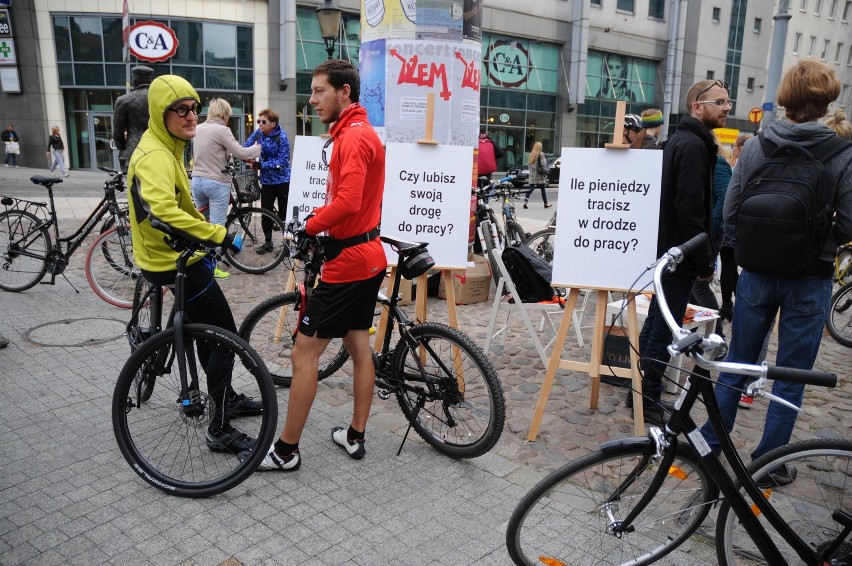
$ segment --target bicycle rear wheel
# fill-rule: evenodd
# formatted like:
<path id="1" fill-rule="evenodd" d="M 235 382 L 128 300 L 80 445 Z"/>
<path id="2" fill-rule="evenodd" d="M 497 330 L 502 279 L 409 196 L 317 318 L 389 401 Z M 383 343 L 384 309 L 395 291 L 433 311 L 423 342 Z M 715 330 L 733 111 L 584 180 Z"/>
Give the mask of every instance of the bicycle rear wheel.
<path id="1" fill-rule="evenodd" d="M 39 226 L 42 222 L 38 217 L 27 211 L 13 209 L 0 214 L 0 289 L 15 292 L 26 290 L 37 284 L 45 275 L 47 268 L 47 256 L 52 247 L 51 236 L 45 227 Z"/>
<path id="2" fill-rule="evenodd" d="M 289 256 L 289 248 L 285 239 L 285 226 L 275 213 L 263 208 L 244 207 L 233 210 L 229 215 L 225 225 L 229 233 L 235 233 L 241 235 L 243 242 L 243 250 L 238 254 L 226 248 L 224 254 L 229 264 L 247 273 L 256 274 L 264 273 L 274 268 L 283 261 L 285 257 Z M 266 237 L 264 233 L 264 226 L 269 230 L 272 251 L 265 251 Z"/>
<path id="3" fill-rule="evenodd" d="M 502 389 L 496 373 L 484 353 L 464 334 L 448 326 L 437 323 L 422 323 L 408 329 L 409 336 L 401 338 L 395 349 L 392 364 L 394 379 L 402 380 L 395 392 L 401 408 L 407 420 L 422 438 L 441 453 L 454 458 L 472 458 L 486 453 L 495 445 L 502 433 L 505 416 L 505 403 Z M 408 346 L 410 339 L 419 345 L 415 351 Z"/>
<path id="4" fill-rule="evenodd" d="M 122 227 L 113 227 L 97 237 L 88 250 L 85 262 L 85 273 L 90 286 L 97 295 L 109 304 L 123 308 L 131 308 L 133 304 L 133 298 L 136 282 L 141 276 L 140 270 L 134 265 L 132 248 L 129 229 Z"/>
<path id="5" fill-rule="evenodd" d="M 830 335 L 839 343 L 848 347 L 852 347 L 852 282 L 845 285 L 835 292 L 831 299 L 826 325 Z"/>
<path id="6" fill-rule="evenodd" d="M 753 479 L 767 478 L 767 483 L 763 490 L 764 495 L 783 519 L 813 550 L 827 549 L 844 528 L 831 517 L 834 510 L 852 510 L 852 441 L 838 439 L 814 439 L 795 443 L 778 448 L 755 460 L 748 468 Z M 767 564 L 728 504 L 724 503 L 720 508 L 716 534 L 717 555 L 720 565 L 744 565 Z M 801 559 L 760 514 L 761 521 L 788 564 L 800 564 Z M 783 465 L 795 467 L 794 482 L 782 486 L 770 475 Z M 848 538 L 832 555 L 824 558 L 825 562 L 852 555 L 852 541 Z"/>
<path id="7" fill-rule="evenodd" d="M 143 343 L 131 356 L 120 373 L 113 395 L 112 416 L 114 433 L 123 456 L 143 480 L 171 495 L 198 497 L 221 493 L 239 484 L 253 472 L 271 445 L 276 432 L 278 407 L 274 387 L 264 364 L 254 351 L 239 337 L 218 327 L 200 324 L 188 324 L 183 327 L 188 370 L 193 364 L 197 366 L 197 379 L 190 383 L 191 403 L 181 405 L 181 383 L 177 364 L 173 354 L 174 329 L 164 330 Z M 231 384 L 236 392 L 262 401 L 263 414 L 230 419 L 232 426 L 258 440 L 255 448 L 242 463 L 235 454 L 211 451 L 206 440 L 208 427 L 220 411 L 208 388 L 207 375 L 200 361 L 202 353 L 217 351 L 233 356 Z M 138 375 L 153 376 L 157 380 L 148 399 L 144 399 L 141 390 L 145 381 L 138 379 Z M 210 371 L 222 369 L 218 364 Z"/>
<path id="8" fill-rule="evenodd" d="M 718 492 L 689 447 L 679 446 L 668 473 L 654 498 L 633 522 L 633 531 L 615 534 L 610 529 L 614 522 L 624 519 L 647 491 L 659 467 L 651 458 L 657 450 L 647 437 L 610 442 L 598 451 L 574 461 L 553 472 L 537 484 L 519 503 L 508 523 L 506 538 L 508 551 L 515 564 L 529 566 L 541 564 L 636 565 L 651 563 L 670 553 L 696 530 L 707 514 Z"/>
<path id="9" fill-rule="evenodd" d="M 267 365 L 274 384 L 283 387 L 289 387 L 292 379 L 291 355 L 294 342 L 293 337 L 299 318 L 299 304 L 302 295 L 296 291 L 271 297 L 258 305 L 247 315 L 239 329 L 239 335 L 254 348 Z M 331 340 L 319 360 L 318 380 L 322 380 L 339 370 L 348 359 L 348 354 L 340 337 Z"/>
<path id="10" fill-rule="evenodd" d="M 526 245 L 547 261 L 552 266 L 553 260 L 555 241 L 555 229 L 550 228 L 539 231 L 531 235 L 526 241 Z"/>

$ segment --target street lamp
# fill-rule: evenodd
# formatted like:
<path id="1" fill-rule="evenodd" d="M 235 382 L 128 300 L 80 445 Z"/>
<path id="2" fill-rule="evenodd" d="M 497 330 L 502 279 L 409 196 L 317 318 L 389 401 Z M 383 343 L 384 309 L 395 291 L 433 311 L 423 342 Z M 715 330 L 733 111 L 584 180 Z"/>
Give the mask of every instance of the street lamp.
<path id="1" fill-rule="evenodd" d="M 320 26 L 321 35 L 325 43 L 325 48 L 328 54 L 328 59 L 332 59 L 335 45 L 339 32 L 342 15 L 342 11 L 334 0 L 324 0 L 323 5 L 319 7 L 315 10 Z"/>

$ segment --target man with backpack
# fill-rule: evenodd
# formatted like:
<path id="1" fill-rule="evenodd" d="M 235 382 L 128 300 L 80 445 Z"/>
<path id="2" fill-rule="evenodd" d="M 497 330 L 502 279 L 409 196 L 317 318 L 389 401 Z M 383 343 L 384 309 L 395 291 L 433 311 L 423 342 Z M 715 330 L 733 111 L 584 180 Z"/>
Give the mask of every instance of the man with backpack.
<path id="1" fill-rule="evenodd" d="M 724 212 L 725 222 L 734 228 L 736 262 L 743 268 L 737 285 L 728 362 L 757 363 L 763 340 L 780 310 L 776 366 L 812 369 L 819 348 L 830 299 L 833 256 L 838 244 L 852 240 L 852 143 L 843 140 L 818 120 L 827 113 L 829 104 L 839 96 L 841 86 L 832 69 L 818 60 L 804 59 L 785 73 L 777 92 L 777 104 L 785 109 L 787 120 L 773 123 L 764 132 L 746 142 L 727 192 Z M 798 412 L 770 401 L 762 438 L 752 454 L 753 459 L 789 442 Z M 733 429 L 741 389 L 749 378 L 721 373 L 715 393 L 727 430 Z M 804 385 L 775 380 L 771 393 L 799 407 L 803 401 Z M 796 470 L 786 466 L 769 474 L 779 486 L 794 481 Z M 719 451 L 718 441 L 708 422 L 700 430 L 713 450 Z"/>
<path id="2" fill-rule="evenodd" d="M 716 145 L 711 129 L 725 126 L 727 115 L 731 108 L 727 82 L 716 80 L 701 80 L 688 90 L 685 103 L 690 115 L 681 119 L 675 132 L 663 146 L 663 159 L 658 236 L 657 256 L 703 232 L 709 232 L 711 219 L 711 196 L 713 173 L 716 161 Z M 659 425 L 665 422 L 664 409 L 671 411 L 671 404 L 661 401 L 663 378 L 670 356 L 667 349 L 671 341 L 672 336 L 654 297 L 651 302 L 648 315 L 641 330 L 639 347 L 642 358 L 643 382 L 642 386 L 644 414 L 646 422 Z M 679 264 L 675 272 L 664 276 L 663 286 L 669 306 L 676 320 L 682 320 L 685 314 L 690 292 L 696 279 L 712 277 L 714 271 L 712 250 L 709 241 L 706 246 Z M 628 394 L 626 405 L 632 408 L 632 394 Z"/>

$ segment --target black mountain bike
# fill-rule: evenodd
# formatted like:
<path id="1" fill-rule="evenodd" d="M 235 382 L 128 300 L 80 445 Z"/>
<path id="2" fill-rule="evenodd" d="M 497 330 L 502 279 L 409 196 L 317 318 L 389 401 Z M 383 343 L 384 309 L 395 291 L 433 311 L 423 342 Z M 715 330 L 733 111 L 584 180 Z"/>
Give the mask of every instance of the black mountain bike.
<path id="1" fill-rule="evenodd" d="M 399 255 L 398 268 L 389 292 L 390 298 L 380 292 L 376 301 L 389 313 L 380 352 L 374 355 L 378 396 L 384 400 L 395 396 L 408 422 L 424 440 L 445 455 L 456 458 L 471 458 L 484 454 L 494 446 L 502 433 L 505 417 L 505 403 L 501 386 L 492 365 L 482 351 L 468 336 L 449 326 L 433 322 L 421 323 L 409 319 L 399 306 L 398 288 L 402 277 L 414 278 L 421 273 L 407 270 L 404 266 L 416 263 L 427 254 L 425 245 L 382 236 L 382 240 Z M 274 382 L 287 386 L 291 379 L 290 356 L 301 316 L 322 264 L 322 251 L 316 239 L 307 237 L 296 243 L 294 259 L 304 263 L 305 279 L 297 291 L 272 297 L 254 308 L 242 323 L 239 333 L 260 355 L 272 369 Z M 349 357 L 340 340 L 332 340 L 320 362 L 319 379 L 324 379 L 338 370 Z M 287 229 L 298 235 L 301 228 L 296 209 Z M 390 346 L 394 327 L 400 336 L 395 348 Z"/>
<path id="2" fill-rule="evenodd" d="M 840 565 L 852 563 L 852 499 L 852 441 L 836 439 L 795 442 L 765 454 L 746 467 L 738 455 L 722 422 L 708 370 L 720 370 L 757 378 L 744 393 L 788 404 L 763 390 L 769 378 L 830 387 L 836 385 L 836 375 L 823 372 L 715 361 L 724 357 L 727 347 L 717 334 L 704 339 L 700 334 L 683 331 L 669 310 L 660 282 L 664 271 L 673 269 L 690 251 L 705 246 L 707 235 L 701 235 L 679 248 L 673 248 L 655 264 L 654 281 L 660 309 L 675 338 L 669 350 L 692 357 L 698 367 L 687 382 L 665 429 L 651 426 L 648 436 L 605 442 L 598 451 L 559 468 L 536 485 L 521 501 L 509 520 L 506 537 L 508 552 L 518 565 L 549 564 L 648 564 L 660 560 L 690 537 L 714 505 L 719 507 L 716 529 L 717 558 L 720 564 L 770 564 Z M 734 479 L 710 449 L 689 413 L 701 394 Z M 681 434 L 689 443 L 678 442 Z"/>
<path id="3" fill-rule="evenodd" d="M 132 468 L 143 480 L 171 495 L 198 497 L 221 493 L 241 483 L 254 471 L 266 453 L 254 450 L 249 458 L 241 462 L 237 455 L 208 447 L 206 434 L 211 423 L 220 421 L 224 409 L 226 420 L 233 420 L 239 431 L 257 439 L 260 446 L 271 445 L 277 429 L 277 405 L 275 388 L 263 361 L 245 341 L 232 333 L 211 325 L 185 322 L 185 274 L 188 260 L 198 254 L 218 258 L 219 251 L 206 243 L 184 239 L 158 221 L 151 224 L 169 234 L 168 242 L 178 253 L 173 306 L 166 325 L 162 327 L 163 289 L 140 277 L 136 286 L 131 319 L 126 328 L 132 354 L 118 376 L 112 399 L 112 418 L 114 433 L 122 454 Z M 224 403 L 222 384 L 229 372 L 232 390 L 262 401 L 262 415 L 229 415 Z M 212 363 L 214 356 L 221 363 Z"/>
<path id="4" fill-rule="evenodd" d="M 0 289 L 15 292 L 27 290 L 37 284 L 49 273 L 51 278 L 47 283 L 54 286 L 57 275 L 63 276 L 71 257 L 101 222 L 100 234 L 90 248 L 85 261 L 85 271 L 89 284 L 98 296 L 113 305 L 129 308 L 138 272 L 133 260 L 130 232 L 127 222 L 127 207 L 117 202 L 116 193 L 125 191 L 122 172 L 99 167 L 110 175 L 104 186 L 104 197 L 78 230 L 68 237 L 61 237 L 54 199 L 53 186 L 64 181 L 60 178 L 49 176 L 32 176 L 31 182 L 44 186 L 48 190 L 49 204 L 4 196 L 0 201 L 6 209 L 0 215 Z"/>

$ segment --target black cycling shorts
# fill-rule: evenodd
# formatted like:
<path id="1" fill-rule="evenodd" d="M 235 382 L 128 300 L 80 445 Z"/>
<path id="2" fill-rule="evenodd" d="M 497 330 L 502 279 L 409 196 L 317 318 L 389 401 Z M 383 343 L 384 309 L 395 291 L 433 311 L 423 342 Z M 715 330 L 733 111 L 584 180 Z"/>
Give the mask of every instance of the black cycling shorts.
<path id="1" fill-rule="evenodd" d="M 366 280 L 336 284 L 320 281 L 310 298 L 299 326 L 299 332 L 306 335 L 326 339 L 345 337 L 350 330 L 368 330 L 372 324 L 378 292 L 386 274 L 382 272 L 374 277 Z"/>

